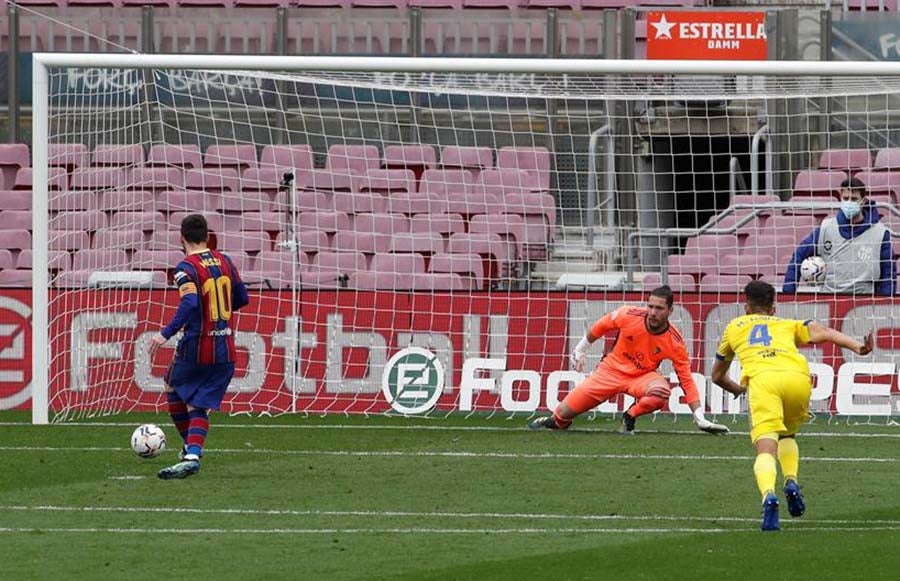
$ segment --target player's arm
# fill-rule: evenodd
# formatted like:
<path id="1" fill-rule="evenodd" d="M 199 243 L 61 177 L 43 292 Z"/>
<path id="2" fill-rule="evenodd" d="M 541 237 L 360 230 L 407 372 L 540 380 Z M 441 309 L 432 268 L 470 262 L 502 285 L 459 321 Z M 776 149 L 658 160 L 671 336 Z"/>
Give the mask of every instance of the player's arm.
<path id="1" fill-rule="evenodd" d="M 576 346 L 570 356 L 570 362 L 574 370 L 578 372 L 582 372 L 584 368 L 584 361 L 592 343 L 598 339 L 611 331 L 619 328 L 619 317 L 621 309 L 617 310 L 607 314 L 592 325 Z"/>
<path id="2" fill-rule="evenodd" d="M 733 395 L 738 396 L 745 392 L 747 388 L 737 383 L 728 376 L 728 371 L 734 356 L 734 351 L 730 339 L 730 325 L 725 331 L 715 356 L 715 360 L 711 374 L 711 378 L 712 382 Z"/>
<path id="3" fill-rule="evenodd" d="M 239 310 L 249 304 L 249 296 L 246 285 L 242 280 L 238 271 L 235 267 L 230 257 L 226 256 L 226 260 L 228 261 L 232 276 L 232 293 L 231 302 L 232 310 L 235 311 Z"/>
<path id="4" fill-rule="evenodd" d="M 729 429 L 723 425 L 711 422 L 705 418 L 705 412 L 700 400 L 699 392 L 691 372 L 688 351 L 682 343 L 674 354 L 670 357 L 677 376 L 685 396 L 685 400 L 690 407 L 695 425 L 702 431 L 715 434 L 729 433 Z"/>
<path id="5" fill-rule="evenodd" d="M 803 342 L 815 344 L 828 342 L 843 348 L 852 350 L 856 354 L 864 356 L 870 354 L 874 347 L 874 334 L 870 333 L 860 342 L 836 330 L 821 324 L 814 321 L 810 321 L 804 324 L 808 332 L 808 340 Z M 802 341 L 806 338 L 801 335 L 798 338 Z"/>
<path id="6" fill-rule="evenodd" d="M 152 337 L 150 347 L 150 356 L 152 357 L 158 349 L 162 345 L 170 338 L 175 335 L 196 312 L 200 307 L 200 303 L 196 284 L 193 277 L 188 274 L 187 267 L 180 267 L 175 271 L 174 280 L 181 298 L 176 312 L 168 324 L 156 336 Z"/>

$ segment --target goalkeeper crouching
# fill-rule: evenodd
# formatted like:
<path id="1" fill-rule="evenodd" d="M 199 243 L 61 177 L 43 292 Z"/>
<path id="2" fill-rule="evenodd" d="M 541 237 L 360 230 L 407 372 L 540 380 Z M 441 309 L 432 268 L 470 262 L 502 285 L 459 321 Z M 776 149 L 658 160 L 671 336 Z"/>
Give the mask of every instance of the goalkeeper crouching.
<path id="1" fill-rule="evenodd" d="M 579 372 L 583 371 L 586 353 L 593 342 L 610 332 L 617 331 L 618 335 L 612 350 L 588 377 L 576 386 L 550 415 L 537 418 L 529 423 L 530 429 L 567 429 L 577 416 L 621 393 L 626 393 L 637 400 L 624 414 L 620 432 L 629 435 L 634 433 L 636 418 L 661 409 L 669 398 L 671 390 L 668 380 L 656 370 L 664 360 L 671 360 L 697 427 L 703 431 L 716 434 L 729 432 L 727 427 L 711 422 L 705 418 L 697 387 L 691 373 L 688 351 L 681 332 L 668 322 L 673 308 L 673 295 L 671 289 L 665 285 L 651 291 L 646 307 L 624 306 L 606 315 L 593 324 L 570 356 L 573 368 Z"/>

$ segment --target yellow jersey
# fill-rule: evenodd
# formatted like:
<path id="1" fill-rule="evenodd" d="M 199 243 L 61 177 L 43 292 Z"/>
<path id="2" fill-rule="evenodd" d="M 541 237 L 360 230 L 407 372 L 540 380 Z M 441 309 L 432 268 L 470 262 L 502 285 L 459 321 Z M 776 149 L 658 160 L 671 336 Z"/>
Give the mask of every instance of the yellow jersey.
<path id="1" fill-rule="evenodd" d="M 806 359 L 799 351 L 796 345 L 809 343 L 810 338 L 808 325 L 810 321 L 794 320 L 759 314 L 752 314 L 738 317 L 732 320 L 726 328 L 716 354 L 717 359 L 730 362 L 736 354 L 742 367 L 742 376 L 751 378 L 765 372 L 784 372 L 795 371 L 809 376 L 809 367 Z"/>

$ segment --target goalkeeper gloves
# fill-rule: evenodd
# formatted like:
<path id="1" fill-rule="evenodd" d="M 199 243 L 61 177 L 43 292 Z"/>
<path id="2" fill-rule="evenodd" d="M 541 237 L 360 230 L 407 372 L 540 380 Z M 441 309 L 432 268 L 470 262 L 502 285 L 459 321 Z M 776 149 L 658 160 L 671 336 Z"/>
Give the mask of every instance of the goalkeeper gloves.
<path id="1" fill-rule="evenodd" d="M 712 422 L 706 419 L 703 411 L 700 407 L 693 411 L 693 416 L 695 424 L 699 430 L 713 434 L 724 434 L 730 431 L 726 426 Z"/>
<path id="2" fill-rule="evenodd" d="M 570 355 L 570 364 L 575 371 L 580 373 L 583 372 L 585 359 L 591 344 L 586 337 L 583 337 Z"/>

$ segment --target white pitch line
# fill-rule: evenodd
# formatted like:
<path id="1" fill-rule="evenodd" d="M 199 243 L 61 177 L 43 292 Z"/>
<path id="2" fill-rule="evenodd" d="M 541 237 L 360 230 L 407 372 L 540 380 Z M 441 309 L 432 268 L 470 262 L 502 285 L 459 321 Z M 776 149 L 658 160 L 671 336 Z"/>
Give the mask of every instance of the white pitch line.
<path id="1" fill-rule="evenodd" d="M 283 429 L 306 430 L 365 430 L 438 431 L 489 432 L 528 432 L 523 418 L 522 424 L 515 427 L 477 426 L 447 426 L 401 425 L 394 426 L 382 425 L 349 425 L 345 424 L 319 425 L 253 424 L 235 424 L 221 423 L 215 424 L 215 429 Z M 900 439 L 900 431 L 895 433 L 875 432 L 811 432 L 801 431 L 801 437 L 866 438 L 881 438 Z M 134 427 L 135 423 L 119 422 L 73 422 L 52 424 L 56 427 L 106 427 L 115 428 Z M 709 437 L 704 432 L 689 430 L 638 429 L 638 434 L 658 434 Z M 613 434 L 612 425 L 607 428 L 591 428 L 581 427 L 569 429 L 569 433 L 586 433 Z M 33 424 L 26 422 L 0 422 L 0 427 L 27 427 Z M 729 434 L 737 436 L 749 436 L 749 431 L 733 431 Z"/>
<path id="2" fill-rule="evenodd" d="M 434 511 L 430 512 L 402 511 L 291 509 L 247 509 L 237 508 L 209 509 L 185 507 L 120 507 L 39 505 L 35 506 L 15 505 L 0 505 L 0 511 L 36 512 L 124 513 L 225 515 L 278 516 L 339 516 L 344 517 L 419 518 L 492 519 L 529 520 L 619 521 L 638 521 L 707 522 L 712 521 L 741 523 L 748 522 L 759 523 L 759 518 L 738 517 L 730 516 L 625 515 L 530 513 L 499 513 Z M 893 519 L 863 520 L 829 519 L 803 519 L 802 523 L 836 525 L 885 525 L 900 526 L 900 520 Z"/>
<path id="3" fill-rule="evenodd" d="M 501 535 L 515 534 L 534 535 L 582 534 L 720 534 L 725 533 L 760 534 L 756 529 L 700 528 L 681 527 L 671 528 L 479 528 L 475 529 L 457 528 L 288 528 L 264 529 L 185 528 L 109 528 L 91 527 L 77 528 L 1 527 L 0 533 L 24 534 L 31 533 L 94 534 L 102 533 L 121 534 L 179 534 L 296 535 L 345 534 L 407 534 L 420 535 L 425 534 L 484 535 L 488 534 Z M 809 527 L 789 528 L 789 532 L 871 532 L 900 531 L 900 527 L 886 526 L 877 527 Z"/>
<path id="4" fill-rule="evenodd" d="M 123 480 L 127 481 L 136 480 L 141 480 L 146 479 L 146 476 L 134 475 L 123 475 L 121 476 L 109 476 L 108 479 L 113 480 Z"/>
<path id="5" fill-rule="evenodd" d="M 249 448 L 245 449 L 214 449 L 215 453 L 230 454 L 252 454 L 357 457 L 422 457 L 467 458 L 518 459 L 543 460 L 576 459 L 585 460 L 596 459 L 619 460 L 688 460 L 711 461 L 732 461 L 749 462 L 753 457 L 746 455 L 702 455 L 668 454 L 548 453 L 480 452 L 387 450 L 383 451 L 325 450 L 287 450 Z M 57 447 L 25 446 L 0 446 L 0 451 L 49 452 L 132 452 L 124 448 L 108 447 Z M 900 458 L 858 457 L 819 457 L 803 456 L 803 462 L 866 463 L 900 463 Z"/>

